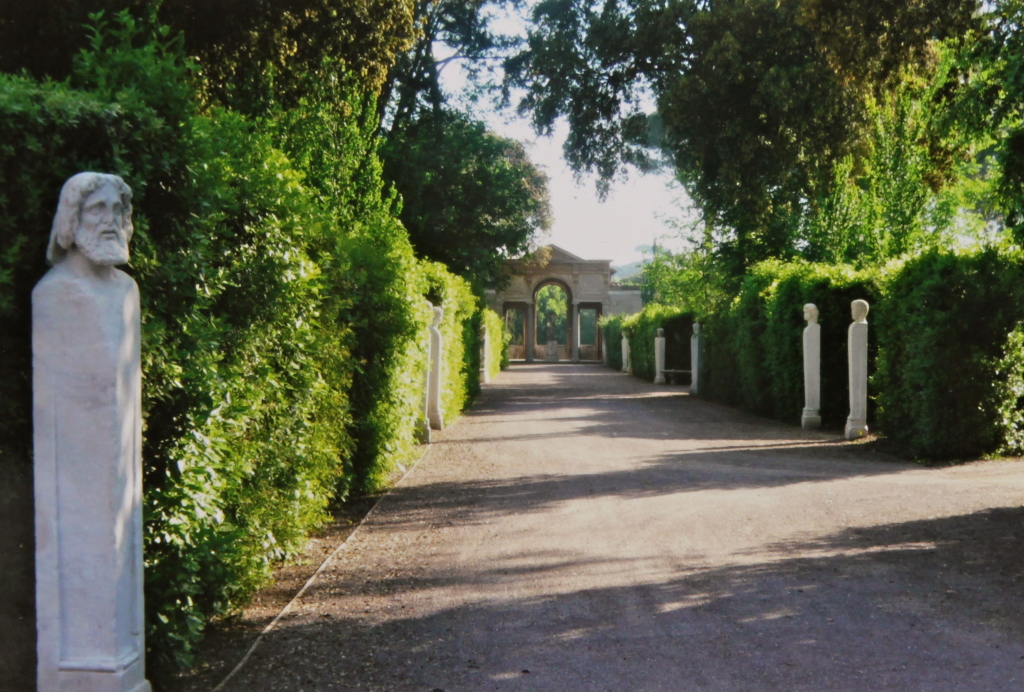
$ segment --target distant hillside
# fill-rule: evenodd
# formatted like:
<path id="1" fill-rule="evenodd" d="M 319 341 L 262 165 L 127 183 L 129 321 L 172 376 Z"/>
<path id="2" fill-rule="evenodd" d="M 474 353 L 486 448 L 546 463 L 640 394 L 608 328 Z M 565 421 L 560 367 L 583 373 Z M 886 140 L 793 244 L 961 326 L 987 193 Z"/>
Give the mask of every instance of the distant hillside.
<path id="1" fill-rule="evenodd" d="M 613 281 L 620 282 L 623 280 L 640 274 L 642 268 L 645 262 L 642 260 L 639 261 L 620 266 L 613 265 L 613 269 L 615 269 L 615 273 L 612 278 Z"/>

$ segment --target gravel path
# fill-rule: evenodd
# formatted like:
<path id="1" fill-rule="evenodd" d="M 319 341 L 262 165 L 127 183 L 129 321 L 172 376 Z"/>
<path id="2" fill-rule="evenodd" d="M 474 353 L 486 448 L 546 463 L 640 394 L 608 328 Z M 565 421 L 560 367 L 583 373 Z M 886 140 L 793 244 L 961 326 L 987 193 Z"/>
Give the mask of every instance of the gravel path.
<path id="1" fill-rule="evenodd" d="M 596 365 L 515 365 L 490 384 L 470 412 L 437 438 L 424 459 L 375 509 L 225 690 L 317 690 L 463 692 L 498 690 L 654 692 L 863 690 L 1005 692 L 1024 688 L 1024 461 L 997 461 L 926 470 L 829 437 L 744 415 L 688 396 L 682 387 L 656 387 Z"/>

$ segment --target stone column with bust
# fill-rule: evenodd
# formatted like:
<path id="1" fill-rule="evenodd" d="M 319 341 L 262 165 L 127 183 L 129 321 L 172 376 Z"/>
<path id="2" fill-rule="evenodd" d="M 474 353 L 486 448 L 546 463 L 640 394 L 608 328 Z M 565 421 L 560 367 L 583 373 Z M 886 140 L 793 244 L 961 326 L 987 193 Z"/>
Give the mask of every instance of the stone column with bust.
<path id="1" fill-rule="evenodd" d="M 440 325 L 443 319 L 443 308 L 434 306 L 433 311 L 433 319 L 429 332 L 429 364 L 427 398 L 427 417 L 431 430 L 443 430 L 444 426 L 442 400 L 443 376 L 443 339 L 440 329 Z"/>
<path id="2" fill-rule="evenodd" d="M 559 360 L 558 349 L 558 345 L 555 328 L 555 317 L 554 313 L 549 313 L 547 317 L 547 337 L 545 351 L 545 357 L 547 362 L 556 362 Z"/>
<path id="3" fill-rule="evenodd" d="M 803 356 L 804 374 L 805 406 L 802 412 L 801 424 L 804 429 L 817 429 L 821 427 L 820 406 L 820 368 L 821 328 L 818 323 L 819 311 L 814 304 L 809 303 L 803 306 L 803 315 L 808 324 L 803 331 Z"/>
<path id="4" fill-rule="evenodd" d="M 700 394 L 700 372 L 702 364 L 703 348 L 703 336 L 701 333 L 701 326 L 699 322 L 694 322 L 692 327 L 693 331 L 691 338 L 691 381 L 690 394 Z"/>
<path id="5" fill-rule="evenodd" d="M 529 301 L 526 306 L 526 310 L 524 324 L 524 332 L 525 360 L 528 364 L 534 362 L 535 358 L 536 324 L 535 304 Z"/>
<path id="6" fill-rule="evenodd" d="M 570 354 L 572 362 L 577 363 L 581 362 L 580 351 L 581 314 L 580 305 L 577 301 L 569 304 L 570 316 L 570 323 L 571 352 Z"/>
<path id="7" fill-rule="evenodd" d="M 665 384 L 666 380 L 664 372 L 665 368 L 665 340 L 663 328 L 657 328 L 657 335 L 654 340 L 655 360 L 655 375 L 654 384 Z"/>
<path id="8" fill-rule="evenodd" d="M 61 192 L 46 257 L 52 266 L 32 292 L 34 465 L 36 544 L 37 677 L 38 690 L 88 690 L 92 692 L 150 692 L 145 670 L 142 544 L 140 302 L 136 281 L 116 267 L 128 262 L 132 223 L 131 191 L 119 176 L 82 172 L 67 180 Z"/>
<path id="9" fill-rule="evenodd" d="M 490 381 L 489 368 L 489 341 L 490 337 L 486 324 L 481 324 L 479 332 L 480 342 L 480 366 L 479 379 L 481 384 L 488 384 Z"/>
<path id="10" fill-rule="evenodd" d="M 865 436 L 868 432 L 867 419 L 867 381 L 868 327 L 867 316 L 870 308 L 865 300 L 854 300 L 851 305 L 852 321 L 848 331 L 848 362 L 850 411 L 845 428 L 845 438 L 851 440 Z"/>

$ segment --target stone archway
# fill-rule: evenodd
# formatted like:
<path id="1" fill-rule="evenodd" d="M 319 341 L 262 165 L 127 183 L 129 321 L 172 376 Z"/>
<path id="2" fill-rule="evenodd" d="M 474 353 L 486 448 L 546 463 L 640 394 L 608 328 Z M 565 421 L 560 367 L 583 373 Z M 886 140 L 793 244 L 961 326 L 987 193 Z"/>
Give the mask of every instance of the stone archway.
<path id="1" fill-rule="evenodd" d="M 582 311 L 594 310 L 594 321 L 604 315 L 638 312 L 643 307 L 639 289 L 617 286 L 611 280 L 614 271 L 609 260 L 585 260 L 553 245 L 539 249 L 531 259 L 507 260 L 507 267 L 512 276 L 508 286 L 500 291 L 490 290 L 485 293 L 490 307 L 503 316 L 515 310 L 523 312 L 523 359 L 532 363 L 536 357 L 534 345 L 537 339 L 536 294 L 545 285 L 556 283 L 566 290 L 569 332 L 568 360 L 575 362 L 582 360 L 581 353 L 596 360 L 603 359 L 603 345 L 598 329 L 594 345 L 581 350 L 580 337 L 581 331 L 580 316 Z"/>
<path id="2" fill-rule="evenodd" d="M 551 277 L 538 281 L 533 289 L 532 302 L 535 308 L 533 311 L 534 331 L 537 337 L 537 343 L 533 345 L 536 354 L 536 348 L 538 344 L 544 344 L 545 350 L 545 360 L 552 361 L 564 360 L 569 359 L 576 363 L 580 360 L 578 350 L 572 345 L 578 343 L 578 336 L 574 321 L 573 308 L 573 297 L 572 290 L 566 282 L 559 278 Z M 566 332 L 565 336 L 566 346 L 566 353 L 560 353 L 557 344 L 554 357 L 546 350 L 552 337 L 557 335 L 544 335 L 545 326 L 541 322 L 542 317 L 540 313 L 540 295 L 543 289 L 554 286 L 560 289 L 564 294 L 566 302 L 566 311 L 565 316 Z"/>

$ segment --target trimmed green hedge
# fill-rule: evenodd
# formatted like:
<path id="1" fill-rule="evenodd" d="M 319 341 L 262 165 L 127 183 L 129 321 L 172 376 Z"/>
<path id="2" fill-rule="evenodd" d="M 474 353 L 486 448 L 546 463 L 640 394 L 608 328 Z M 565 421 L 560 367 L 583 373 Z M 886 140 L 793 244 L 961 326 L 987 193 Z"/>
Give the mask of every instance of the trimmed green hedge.
<path id="1" fill-rule="evenodd" d="M 509 363 L 508 356 L 508 347 L 511 341 L 511 334 L 506 330 L 504 321 L 497 313 L 488 308 L 482 308 L 480 312 L 483 325 L 488 335 L 487 372 L 488 376 L 493 378 L 503 369 L 507 368 Z"/>
<path id="2" fill-rule="evenodd" d="M 886 436 L 912 457 L 968 459 L 998 451 L 1024 453 L 1024 380 L 1022 374 L 1021 326 L 1024 321 L 1024 255 L 1018 252 L 1001 252 L 990 249 L 967 252 L 930 251 L 905 263 L 886 283 L 886 309 L 878 321 L 882 333 L 880 365 L 875 381 L 878 392 L 879 423 Z"/>
<path id="3" fill-rule="evenodd" d="M 602 317 L 599 325 L 602 330 L 607 365 L 611 368 L 620 372 L 623 365 L 623 356 L 621 343 L 626 315 L 621 314 Z"/>
<path id="4" fill-rule="evenodd" d="M 629 337 L 630 351 L 634 375 L 653 382 L 656 376 L 654 342 L 659 327 L 665 329 L 666 347 L 666 368 L 689 369 L 690 346 L 689 337 L 694 319 L 694 313 L 678 308 L 656 304 L 649 304 L 640 312 L 624 318 L 623 325 Z M 621 369 L 621 352 L 619 358 Z"/>
<path id="5" fill-rule="evenodd" d="M 413 457 L 416 420 L 422 413 L 427 314 L 424 297 L 437 298 L 447 308 L 444 326 L 448 351 L 445 413 L 451 420 L 478 388 L 478 309 L 467 283 L 437 265 L 418 262 L 396 214 L 397 200 L 385 197 L 374 129 L 374 103 L 358 94 L 325 99 L 312 86 L 309 99 L 272 120 L 257 120 L 199 102 L 192 89 L 193 67 L 183 58 L 179 39 L 143 35 L 127 17 L 97 31 L 90 50 L 78 57 L 72 83 L 45 83 L 0 74 L 0 346 L 4 353 L 0 393 L 0 458 L 31 460 L 30 291 L 43 273 L 46 241 L 60 187 L 73 174 L 86 169 L 120 174 L 134 190 L 135 225 L 130 272 L 139 283 L 143 302 L 144 438 L 147 641 L 154 673 L 187 663 L 207 621 L 236 608 L 269 577 L 272 565 L 303 547 L 309 531 L 326 519 L 328 504 L 354 492 L 379 491 L 396 465 Z"/>
<path id="6" fill-rule="evenodd" d="M 883 307 L 879 300 L 880 292 L 875 275 L 869 272 L 858 272 L 849 267 L 770 261 L 755 266 L 747 273 L 739 293 L 725 311 L 705 318 L 702 323 L 705 340 L 705 355 L 702 396 L 761 415 L 799 424 L 804 403 L 802 354 L 803 304 L 812 303 L 818 307 L 822 344 L 821 378 L 822 386 L 821 414 L 824 427 L 843 427 L 848 413 L 848 379 L 846 353 L 846 334 L 850 321 L 850 303 L 858 298 L 867 300 L 872 307 L 868 322 L 873 322 Z M 879 335 L 877 329 L 872 329 L 869 353 L 869 372 L 873 371 Z"/>

